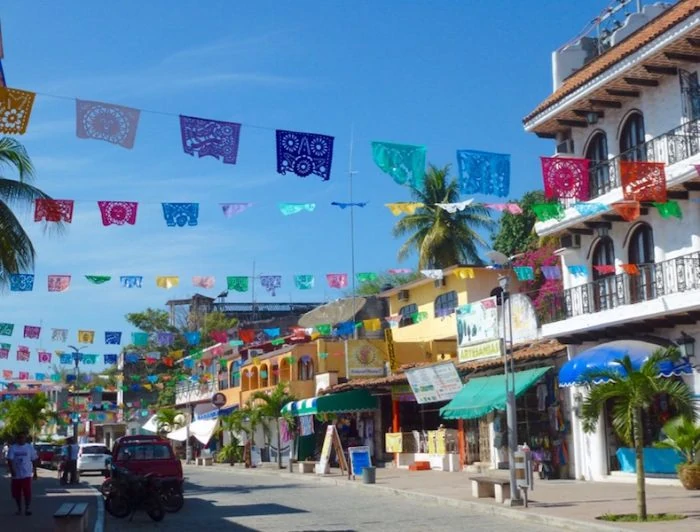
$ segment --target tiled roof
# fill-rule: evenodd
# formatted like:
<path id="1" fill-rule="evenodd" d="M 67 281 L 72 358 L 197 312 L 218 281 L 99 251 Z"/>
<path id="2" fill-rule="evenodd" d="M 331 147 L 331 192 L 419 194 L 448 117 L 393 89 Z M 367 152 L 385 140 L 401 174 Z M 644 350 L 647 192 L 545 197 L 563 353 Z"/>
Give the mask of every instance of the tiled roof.
<path id="1" fill-rule="evenodd" d="M 700 10 L 700 0 L 680 0 L 676 4 L 622 41 L 591 61 L 564 81 L 562 85 L 522 120 L 525 124 L 554 104 L 560 101 L 580 87 L 589 81 L 628 56 L 634 53 L 682 21 Z"/>
<path id="2" fill-rule="evenodd" d="M 432 365 L 438 363 L 419 363 L 402 365 L 397 373 L 385 377 L 366 379 L 354 379 L 348 382 L 335 385 L 321 392 L 322 394 L 342 392 L 360 388 L 378 388 L 393 385 L 404 384 L 408 382 L 405 370 Z M 565 353 L 567 347 L 554 340 L 533 343 L 527 346 L 517 349 L 514 354 L 515 363 L 551 358 Z M 463 374 L 467 374 L 479 371 L 503 367 L 503 360 L 499 357 L 457 364 L 458 371 Z"/>

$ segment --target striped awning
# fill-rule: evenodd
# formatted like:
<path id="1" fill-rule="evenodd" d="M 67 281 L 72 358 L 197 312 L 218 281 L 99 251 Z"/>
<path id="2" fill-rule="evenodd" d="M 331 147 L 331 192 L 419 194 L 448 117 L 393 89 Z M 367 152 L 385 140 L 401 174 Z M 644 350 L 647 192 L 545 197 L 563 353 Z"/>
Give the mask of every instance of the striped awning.
<path id="1" fill-rule="evenodd" d="M 234 405 L 225 405 L 223 408 L 210 410 L 204 413 L 195 416 L 197 420 L 214 419 L 225 416 L 229 414 L 238 409 L 238 404 Z"/>
<path id="2" fill-rule="evenodd" d="M 288 403 L 282 409 L 282 413 L 290 413 L 296 416 L 300 416 L 327 413 L 342 413 L 364 411 L 370 411 L 378 408 L 377 402 L 377 398 L 373 396 L 365 389 L 359 389 L 346 392 L 314 397 Z"/>

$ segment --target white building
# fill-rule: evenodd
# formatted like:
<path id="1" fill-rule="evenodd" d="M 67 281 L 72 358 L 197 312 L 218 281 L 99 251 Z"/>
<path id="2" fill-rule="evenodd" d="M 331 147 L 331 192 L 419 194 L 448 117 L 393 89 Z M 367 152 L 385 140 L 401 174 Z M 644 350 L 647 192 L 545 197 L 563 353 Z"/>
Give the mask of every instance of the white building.
<path id="1" fill-rule="evenodd" d="M 700 122 L 700 0 L 680 0 L 673 5 L 656 3 L 628 16 L 609 32 L 602 31 L 603 41 L 585 37 L 553 53 L 554 91 L 524 119 L 525 130 L 555 140 L 557 156 L 587 158 L 590 162 L 590 202 L 605 204 L 604 211 L 582 216 L 570 200 L 560 200 L 566 208 L 563 218 L 536 223 L 538 235 L 559 237 L 564 289 L 553 300 L 552 311 L 542 326 L 542 337 L 555 338 L 568 345 L 570 359 L 595 363 L 595 358 L 626 351 L 643 358 L 658 346 L 676 344 L 688 355 L 700 335 L 700 169 Z M 656 206 L 642 202 L 638 219 L 626 221 L 611 204 L 623 200 L 620 161 L 664 162 L 668 200 L 678 201 L 683 219 L 661 217 Z M 620 445 L 603 414 L 596 433 L 584 435 L 577 415 L 573 416 L 574 461 L 576 478 L 603 479 L 622 467 L 616 455 Z M 684 379 L 700 397 L 699 358 L 691 356 L 685 374 L 670 377 Z M 659 421 L 668 415 L 667 405 L 659 404 L 653 407 L 647 439 L 657 438 Z M 580 404 L 582 390 L 572 387 L 572 404 Z M 579 266 L 577 275 L 572 275 L 569 266 Z"/>

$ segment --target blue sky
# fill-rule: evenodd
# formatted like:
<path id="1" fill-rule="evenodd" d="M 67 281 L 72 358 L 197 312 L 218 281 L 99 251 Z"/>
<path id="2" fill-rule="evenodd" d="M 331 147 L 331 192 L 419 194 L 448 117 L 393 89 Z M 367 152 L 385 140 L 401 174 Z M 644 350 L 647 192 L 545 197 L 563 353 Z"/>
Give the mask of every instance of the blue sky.
<path id="1" fill-rule="evenodd" d="M 255 260 L 257 273 L 283 275 L 283 285 L 275 299 L 257 289 L 258 301 L 325 301 L 343 294 L 326 286 L 325 273 L 350 272 L 349 211 L 330 206 L 331 201 L 348 201 L 348 169 L 350 134 L 354 126 L 354 200 L 370 203 L 355 212 L 356 272 L 415 266 L 414 259 L 398 265 L 395 255 L 401 243 L 390 236 L 395 219 L 383 204 L 410 199 L 407 191 L 373 165 L 370 148 L 371 140 L 427 145 L 429 162 L 454 165 L 457 148 L 512 153 L 511 198 L 541 185 L 538 156 L 551 153 L 553 145 L 523 132 L 521 118 L 551 92 L 550 53 L 572 37 L 609 2 L 565 0 L 419 1 L 236 2 L 217 0 L 199 3 L 124 0 L 99 5 L 86 0 L 70 2 L 5 0 L 0 11 L 5 49 L 4 69 L 9 86 L 39 92 L 24 141 L 38 169 L 38 186 L 56 198 L 76 200 L 73 223 L 64 237 L 49 240 L 34 224 L 30 212 L 22 214 L 38 251 L 34 292 L 0 294 L 0 322 L 16 323 L 15 336 L 0 341 L 13 343 L 9 361 L 2 361 L 1 369 L 45 371 L 36 361 L 36 348 L 60 349 L 63 345 L 50 343 L 50 328 L 67 328 L 74 344 L 78 329 L 96 330 L 98 340 L 86 352 L 110 353 L 115 347 L 102 345 L 103 330 L 131 331 L 123 314 L 151 307 L 163 308 L 166 299 L 190 297 L 196 291 L 214 296 L 224 289 L 226 275 L 250 275 Z M 75 138 L 75 97 L 114 103 L 146 110 L 242 122 L 238 165 L 225 165 L 212 158 L 194 158 L 183 154 L 177 117 L 143 112 L 132 151 L 100 141 Z M 335 151 L 330 182 L 275 172 L 275 128 L 334 135 Z M 96 200 L 139 201 L 137 225 L 102 227 Z M 200 202 L 200 225 L 190 228 L 166 228 L 159 203 L 166 201 Z M 84 274 L 144 275 L 144 289 L 124 289 L 115 281 L 98 287 L 87 283 Z M 284 217 L 277 209 L 277 202 L 316 202 L 316 212 Z M 74 282 L 67 293 L 47 293 L 46 275 L 71 273 Z M 254 207 L 232 219 L 223 218 L 219 202 L 254 202 Z M 180 275 L 180 287 L 167 291 L 155 288 L 155 275 Z M 316 290 L 295 290 L 293 274 L 316 274 Z M 191 276 L 214 275 L 218 284 L 210 291 L 193 288 Z M 41 341 L 21 339 L 23 325 L 43 325 Z M 32 363 L 14 361 L 18 344 L 32 347 Z M 231 294 L 230 301 L 250 301 L 250 294 Z M 40 93 L 70 97 L 65 99 L 44 96 Z M 476 197 L 481 202 L 501 199 Z"/>

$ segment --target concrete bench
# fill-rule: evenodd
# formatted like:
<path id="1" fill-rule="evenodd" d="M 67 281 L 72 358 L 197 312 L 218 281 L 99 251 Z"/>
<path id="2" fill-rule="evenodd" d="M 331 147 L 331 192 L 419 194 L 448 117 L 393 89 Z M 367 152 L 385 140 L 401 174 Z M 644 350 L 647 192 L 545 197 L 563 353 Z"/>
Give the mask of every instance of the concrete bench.
<path id="1" fill-rule="evenodd" d="M 470 477 L 472 489 L 472 497 L 479 498 L 491 497 L 495 498 L 496 502 L 500 503 L 504 503 L 504 492 L 509 496 L 510 490 L 510 480 L 496 477 L 484 476 L 479 476 L 477 477 Z"/>
<path id="2" fill-rule="evenodd" d="M 298 469 L 299 473 L 305 474 L 306 473 L 313 473 L 314 471 L 315 466 L 318 462 L 310 461 L 300 461 L 302 462 L 298 462 Z"/>
<path id="3" fill-rule="evenodd" d="M 87 532 L 88 526 L 88 505 L 85 503 L 63 503 L 54 514 L 54 530 L 57 532 Z"/>
<path id="4" fill-rule="evenodd" d="M 195 460 L 195 464 L 198 466 L 202 465 L 203 466 L 212 466 L 213 464 L 213 457 L 197 457 Z"/>

